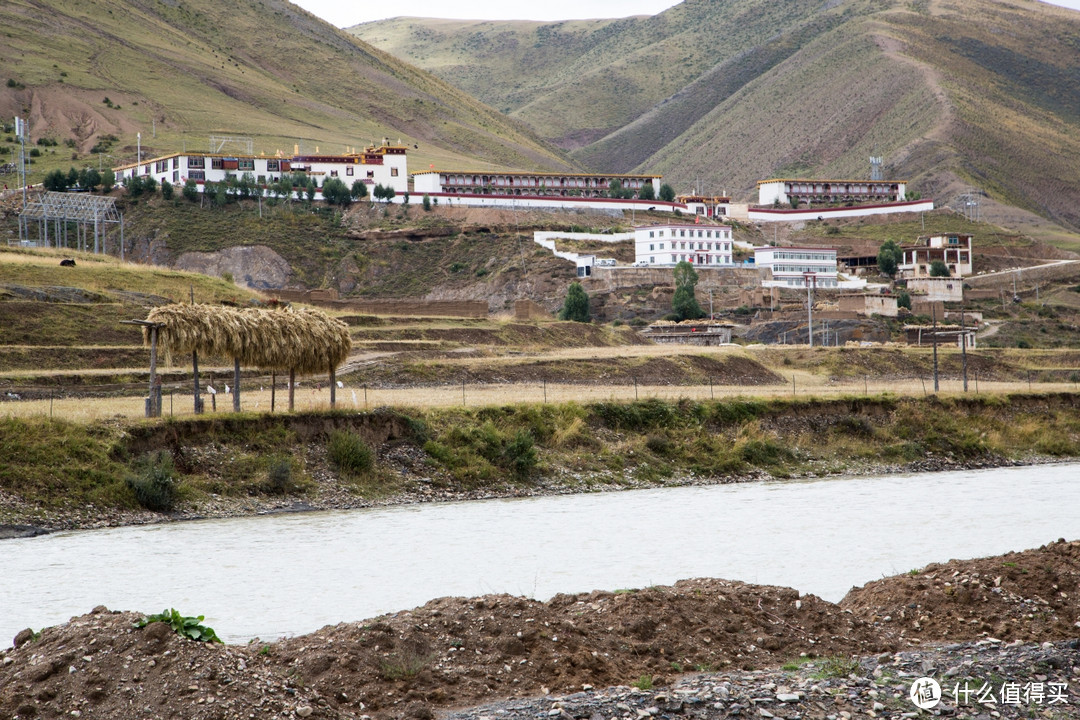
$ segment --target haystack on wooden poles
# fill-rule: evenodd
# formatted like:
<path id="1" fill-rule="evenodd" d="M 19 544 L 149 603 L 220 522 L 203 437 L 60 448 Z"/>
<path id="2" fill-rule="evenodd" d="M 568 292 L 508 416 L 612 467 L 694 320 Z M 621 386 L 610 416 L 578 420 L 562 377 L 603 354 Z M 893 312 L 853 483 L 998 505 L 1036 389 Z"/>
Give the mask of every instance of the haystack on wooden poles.
<path id="1" fill-rule="evenodd" d="M 273 309 L 241 309 L 204 305 L 170 305 L 154 309 L 146 319 L 158 325 L 158 340 L 167 354 L 193 353 L 193 362 L 197 362 L 197 355 L 232 358 L 234 362 L 233 410 L 239 411 L 240 382 L 239 369 L 241 365 L 253 366 L 266 371 L 289 371 L 290 383 L 289 410 L 294 409 L 295 373 L 308 374 L 329 372 L 331 387 L 331 407 L 336 404 L 335 369 L 345 361 L 352 346 L 347 325 L 317 310 Z M 149 333 L 144 329 L 144 341 L 149 343 Z M 198 378 L 196 373 L 195 388 L 198 393 Z"/>

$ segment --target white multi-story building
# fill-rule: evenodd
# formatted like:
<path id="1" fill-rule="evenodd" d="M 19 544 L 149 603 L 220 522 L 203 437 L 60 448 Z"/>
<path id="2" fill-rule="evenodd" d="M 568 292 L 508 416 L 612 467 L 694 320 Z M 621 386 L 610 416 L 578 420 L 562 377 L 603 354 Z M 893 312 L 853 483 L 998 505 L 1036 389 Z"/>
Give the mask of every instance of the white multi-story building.
<path id="1" fill-rule="evenodd" d="M 201 191 L 206 182 L 223 182 L 230 176 L 239 177 L 249 173 L 260 187 L 278 181 L 284 173 L 303 173 L 315 179 L 320 189 L 329 178 L 338 178 L 350 187 L 358 179 L 371 187 L 378 185 L 393 188 L 398 195 L 408 192 L 408 177 L 406 151 L 404 146 L 384 144 L 379 146 L 369 146 L 361 152 L 338 155 L 295 155 L 290 157 L 187 152 L 171 154 L 113 168 L 118 182 L 135 176 L 152 177 L 159 183 L 164 180 L 181 187 L 189 180 L 194 180 Z"/>
<path id="2" fill-rule="evenodd" d="M 760 270 L 769 270 L 773 279 L 762 283 L 767 286 L 805 287 L 808 283 L 819 288 L 838 288 L 837 250 L 833 248 L 809 247 L 777 247 L 768 246 L 754 249 L 755 266 Z"/>
<path id="3" fill-rule="evenodd" d="M 732 234 L 731 227 L 694 224 L 672 224 L 634 227 L 635 251 L 635 265 L 673 266 L 679 262 L 686 261 L 702 267 L 728 266 L 733 264 Z"/>
<path id="4" fill-rule="evenodd" d="M 787 206 L 793 203 L 827 204 L 842 202 L 881 202 L 885 203 L 902 202 L 906 199 L 906 181 L 834 180 L 781 179 L 762 180 L 758 182 L 759 197 L 758 204 L 764 206 L 777 204 Z"/>

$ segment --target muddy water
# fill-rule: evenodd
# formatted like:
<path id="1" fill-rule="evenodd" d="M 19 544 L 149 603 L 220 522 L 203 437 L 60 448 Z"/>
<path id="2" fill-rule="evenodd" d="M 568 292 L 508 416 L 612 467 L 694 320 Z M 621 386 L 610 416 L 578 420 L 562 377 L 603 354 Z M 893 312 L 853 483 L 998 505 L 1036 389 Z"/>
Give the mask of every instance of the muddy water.
<path id="1" fill-rule="evenodd" d="M 836 602 L 854 585 L 949 558 L 968 558 L 1034 547 L 1059 538 L 1080 538 L 1080 463 L 992 470 L 654 490 L 230 519 L 75 532 L 0 543 L 0 642 L 6 645 L 20 628 L 54 625 L 98 605 L 152 613 L 174 606 L 185 614 L 203 614 L 227 642 L 301 634 L 339 621 L 354 621 L 417 606 L 434 597 L 504 592 L 546 599 L 557 593 L 667 584 L 683 578 L 707 576 L 789 586 Z"/>

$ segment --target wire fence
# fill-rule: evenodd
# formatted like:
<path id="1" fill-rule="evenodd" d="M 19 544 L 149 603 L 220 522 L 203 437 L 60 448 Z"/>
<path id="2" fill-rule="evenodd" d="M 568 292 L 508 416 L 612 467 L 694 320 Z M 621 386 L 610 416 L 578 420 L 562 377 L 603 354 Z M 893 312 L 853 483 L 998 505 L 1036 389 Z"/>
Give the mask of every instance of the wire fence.
<path id="1" fill-rule="evenodd" d="M 381 406 L 428 408 L 495 406 L 513 404 L 547 404 L 638 401 L 647 399 L 732 400 L 759 398 L 825 398 L 891 395 L 919 397 L 932 395 L 959 396 L 966 394 L 962 378 L 941 378 L 935 391 L 933 378 L 880 379 L 867 376 L 846 378 L 841 381 L 795 372 L 782 383 L 752 385 L 734 384 L 715 379 L 699 384 L 644 384 L 640 382 L 593 384 L 533 382 L 525 383 L 479 383 L 463 381 L 448 384 L 401 387 L 345 384 L 336 390 L 336 409 L 362 411 Z M 28 388 L 18 392 L 4 392 L 0 398 L 0 417 L 45 417 L 83 422 L 111 418 L 133 419 L 146 416 L 146 396 L 134 395 L 92 396 L 114 386 L 84 386 L 74 389 Z M 986 380 L 973 375 L 967 383 L 966 395 L 1018 393 L 1047 393 L 1080 392 L 1077 381 L 1060 382 Z M 288 386 L 253 385 L 241 387 L 241 411 L 258 413 L 287 411 Z M 169 384 L 162 386 L 161 415 L 178 417 L 194 415 L 194 400 L 191 385 Z M 319 384 L 296 387 L 294 411 L 330 410 L 330 388 Z M 201 394 L 205 414 L 233 412 L 232 394 L 220 391 Z"/>

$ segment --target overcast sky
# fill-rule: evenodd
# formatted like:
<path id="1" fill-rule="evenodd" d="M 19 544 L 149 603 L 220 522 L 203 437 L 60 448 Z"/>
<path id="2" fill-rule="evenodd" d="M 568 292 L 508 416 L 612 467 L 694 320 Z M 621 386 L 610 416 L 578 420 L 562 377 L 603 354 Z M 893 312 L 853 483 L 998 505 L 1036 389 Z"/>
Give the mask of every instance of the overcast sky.
<path id="1" fill-rule="evenodd" d="M 324 0 L 292 0 L 298 5 L 338 27 L 348 27 L 359 23 L 400 16 L 492 20 L 522 19 L 548 21 L 597 18 L 615 18 L 633 15 L 654 15 L 674 5 L 680 0 L 545 0 L 538 2 L 520 4 L 497 0 L 459 0 L 455 3 L 444 0 L 399 0 L 395 2 Z M 1055 0 L 1053 4 L 1080 10 L 1080 0 Z"/>

